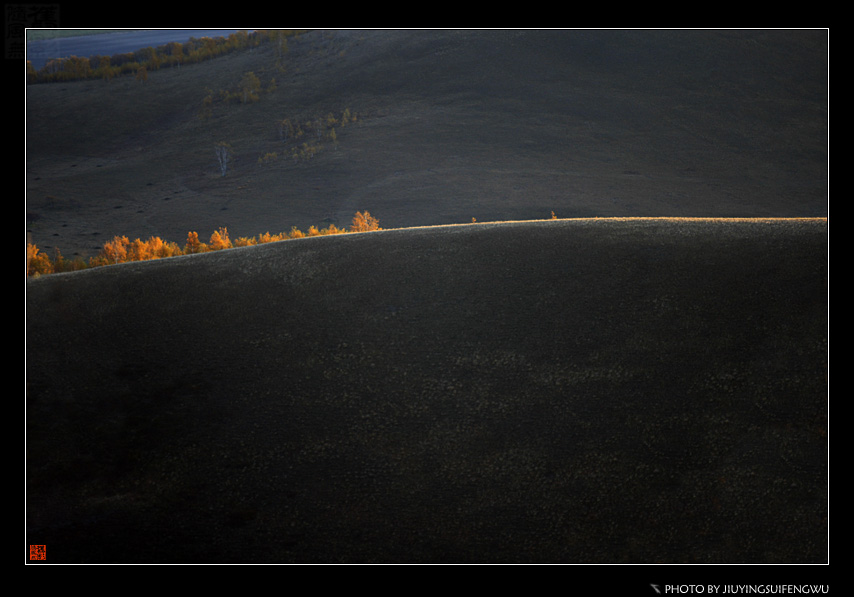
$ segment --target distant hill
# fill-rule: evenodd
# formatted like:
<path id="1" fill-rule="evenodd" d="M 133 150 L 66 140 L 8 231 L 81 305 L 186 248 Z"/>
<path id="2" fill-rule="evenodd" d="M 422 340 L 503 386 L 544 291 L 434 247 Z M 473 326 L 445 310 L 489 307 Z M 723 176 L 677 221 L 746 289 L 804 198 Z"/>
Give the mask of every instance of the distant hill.
<path id="1" fill-rule="evenodd" d="M 583 219 L 414 228 L 304 239 L 49 276 L 27 280 L 27 543 L 46 546 L 48 563 L 414 562 L 419 563 L 823 563 L 828 555 L 827 221 L 823 220 L 605 220 Z"/>
<path id="2" fill-rule="evenodd" d="M 28 86 L 27 91 L 27 224 L 29 237 L 43 250 L 60 249 L 66 257 L 93 255 L 111 236 L 158 237 L 181 244 L 190 230 L 205 233 L 225 226 L 236 237 L 333 223 L 346 224 L 356 211 L 369 209 L 387 228 L 486 221 L 539 219 L 548 217 L 625 216 L 827 216 L 828 38 L 826 30 L 645 31 L 543 30 L 312 31 L 289 40 L 284 52 L 273 43 L 196 65 L 150 71 L 144 83 L 132 77 Z M 257 102 L 221 102 L 222 94 L 237 90 L 249 72 L 261 83 Z M 229 142 L 234 158 L 225 177 L 221 176 L 213 145 Z M 281 139 L 279 125 L 285 119 L 304 126 L 305 137 Z M 330 115 L 339 120 L 345 109 L 358 118 L 346 126 L 334 125 L 334 142 L 325 123 Z"/>
<path id="3" fill-rule="evenodd" d="M 117 29 L 41 29 L 43 30 L 27 30 L 26 60 L 32 64 L 34 69 L 39 70 L 50 60 L 67 58 L 73 56 L 88 58 L 95 56 L 111 56 L 128 52 L 135 52 L 141 49 L 150 47 L 154 48 L 173 42 L 184 43 L 191 38 L 214 37 L 226 37 L 236 30 L 197 30 Z"/>

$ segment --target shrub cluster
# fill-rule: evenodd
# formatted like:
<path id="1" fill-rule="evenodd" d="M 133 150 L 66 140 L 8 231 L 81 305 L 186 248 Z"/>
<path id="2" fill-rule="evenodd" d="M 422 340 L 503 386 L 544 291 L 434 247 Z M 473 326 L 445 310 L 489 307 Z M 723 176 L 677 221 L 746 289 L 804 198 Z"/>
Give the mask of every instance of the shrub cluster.
<path id="1" fill-rule="evenodd" d="M 305 233 L 293 226 L 290 232 L 272 234 L 268 232 L 252 237 L 241 237 L 231 240 L 226 228 L 222 227 L 212 233 L 207 243 L 201 242 L 197 232 L 189 232 L 183 248 L 173 242 L 167 242 L 158 237 L 153 236 L 146 240 L 136 239 L 132 241 L 125 236 L 116 236 L 102 247 L 99 253 L 87 262 L 80 258 L 70 261 L 63 258 L 58 249 L 53 260 L 33 243 L 27 243 L 27 277 L 58 273 L 135 261 L 142 261 L 191 254 L 195 254 L 293 239 L 308 237 L 381 230 L 378 220 L 365 211 L 356 213 L 349 229 L 339 228 L 333 224 L 321 229 L 311 225 Z"/>
<path id="2" fill-rule="evenodd" d="M 260 100 L 261 94 L 274 92 L 277 86 L 273 77 L 265 88 L 261 81 L 255 73 L 251 71 L 244 74 L 240 81 L 229 88 L 216 91 L 206 89 L 207 94 L 203 99 L 197 116 L 203 120 L 211 118 L 214 113 L 214 107 L 218 105 L 241 104 L 247 104 L 256 102 Z"/>

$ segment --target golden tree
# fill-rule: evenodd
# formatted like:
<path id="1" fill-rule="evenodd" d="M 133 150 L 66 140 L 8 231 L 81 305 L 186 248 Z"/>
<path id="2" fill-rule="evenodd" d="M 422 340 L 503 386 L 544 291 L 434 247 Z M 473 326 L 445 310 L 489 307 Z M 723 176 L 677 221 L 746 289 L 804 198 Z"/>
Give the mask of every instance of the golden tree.
<path id="1" fill-rule="evenodd" d="M 229 238 L 228 233 L 226 228 L 222 227 L 218 231 L 214 231 L 211 236 L 209 242 L 209 249 L 213 251 L 231 248 L 232 244 Z"/>
<path id="2" fill-rule="evenodd" d="M 357 212 L 354 217 L 350 229 L 351 232 L 363 232 L 377 230 L 381 230 L 378 224 L 378 220 L 372 216 L 368 211 L 363 212 Z"/>
<path id="3" fill-rule="evenodd" d="M 48 255 L 40 251 L 35 244 L 27 243 L 27 276 L 47 274 L 53 273 L 53 267 Z"/>
<path id="4" fill-rule="evenodd" d="M 152 259 L 166 258 L 179 255 L 181 254 L 181 250 L 176 243 L 164 241 L 159 237 L 151 236 L 147 242 L 149 254 L 150 254 Z"/>
<path id="5" fill-rule="evenodd" d="M 207 247 L 199 241 L 198 233 L 192 231 L 188 233 L 187 240 L 185 245 L 184 252 L 188 254 L 192 254 L 204 252 Z"/>
<path id="6" fill-rule="evenodd" d="M 107 262 L 115 264 L 123 262 L 127 260 L 128 249 L 130 242 L 126 236 L 116 236 L 110 241 L 106 242 L 101 250 L 101 256 L 105 258 Z"/>

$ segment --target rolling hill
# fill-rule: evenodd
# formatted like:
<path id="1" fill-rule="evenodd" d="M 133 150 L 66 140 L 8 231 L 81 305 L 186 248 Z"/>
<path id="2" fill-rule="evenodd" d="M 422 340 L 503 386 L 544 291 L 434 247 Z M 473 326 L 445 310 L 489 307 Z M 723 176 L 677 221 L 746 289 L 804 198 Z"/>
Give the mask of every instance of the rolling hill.
<path id="1" fill-rule="evenodd" d="M 28 543 L 46 545 L 51 562 L 819 563 L 827 558 L 827 232 L 825 220 L 608 220 L 600 219 L 426 227 L 284 241 L 266 245 L 46 276 L 28 282 L 27 410 Z"/>

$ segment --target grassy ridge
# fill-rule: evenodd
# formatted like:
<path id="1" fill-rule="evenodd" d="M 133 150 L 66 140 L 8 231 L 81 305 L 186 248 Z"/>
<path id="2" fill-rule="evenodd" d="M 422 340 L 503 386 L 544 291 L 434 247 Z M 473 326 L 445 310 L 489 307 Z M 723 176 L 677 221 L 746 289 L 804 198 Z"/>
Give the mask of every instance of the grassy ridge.
<path id="1" fill-rule="evenodd" d="M 406 229 L 300 240 L 32 279 L 28 283 L 28 544 L 47 544 L 52 562 L 823 562 L 827 554 L 827 229 L 825 220 L 688 221 L 629 219 L 522 222 Z"/>
<path id="2" fill-rule="evenodd" d="M 39 250 L 37 246 L 31 243 L 27 244 L 27 277 L 56 273 L 64 273 L 102 266 L 128 262 L 167 258 L 187 254 L 195 254 L 298 238 L 379 230 L 378 220 L 366 212 L 357 212 L 349 229 L 340 229 L 332 224 L 322 229 L 312 226 L 305 233 L 293 226 L 290 232 L 272 234 L 268 232 L 251 237 L 239 237 L 232 241 L 226 228 L 222 228 L 212 233 L 207 243 L 201 242 L 197 232 L 192 231 L 188 233 L 186 245 L 182 248 L 175 243 L 154 236 L 144 241 L 138 238 L 131 241 L 125 236 L 117 236 L 105 244 L 97 256 L 90 259 L 88 263 L 79 257 L 72 260 L 65 259 L 57 248 L 54 258 Z"/>

